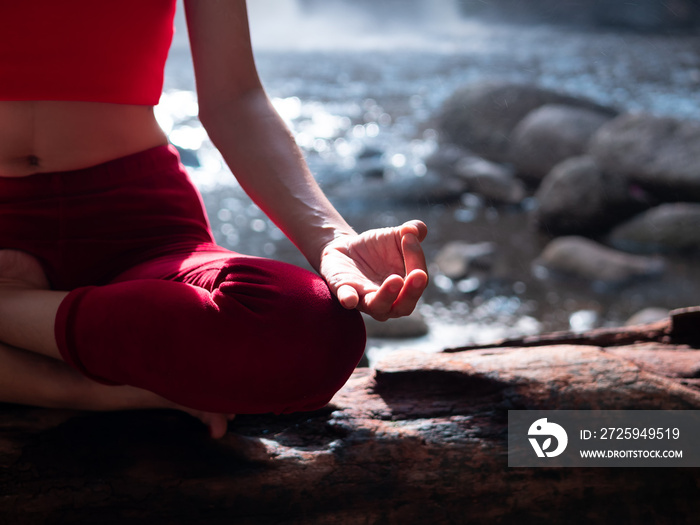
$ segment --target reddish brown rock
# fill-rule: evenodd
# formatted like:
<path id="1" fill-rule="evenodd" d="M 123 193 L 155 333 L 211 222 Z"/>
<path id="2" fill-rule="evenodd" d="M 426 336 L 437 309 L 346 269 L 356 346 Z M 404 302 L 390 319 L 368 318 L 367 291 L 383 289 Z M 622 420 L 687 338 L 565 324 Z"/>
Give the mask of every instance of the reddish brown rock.
<path id="1" fill-rule="evenodd" d="M 698 312 L 688 311 L 651 327 L 627 327 L 619 338 L 609 329 L 590 334 L 546 336 L 539 345 L 532 337 L 524 346 L 507 346 L 431 354 L 401 350 L 370 369 L 358 370 L 329 406 L 318 412 L 285 416 L 238 416 L 224 440 L 212 442 L 197 422 L 174 412 L 147 412 L 112 414 L 76 413 L 4 406 L 0 427 L 0 523 L 77 523 L 338 524 L 393 523 L 404 524 L 578 522 L 605 522 L 613 515 L 620 523 L 656 522 L 675 523 L 692 522 L 700 505 L 696 497 L 700 474 L 698 469 L 567 468 L 529 469 L 507 467 L 507 410 L 517 409 L 700 409 L 700 393 L 691 382 L 700 366 L 700 353 L 689 344 L 688 328 Z"/>

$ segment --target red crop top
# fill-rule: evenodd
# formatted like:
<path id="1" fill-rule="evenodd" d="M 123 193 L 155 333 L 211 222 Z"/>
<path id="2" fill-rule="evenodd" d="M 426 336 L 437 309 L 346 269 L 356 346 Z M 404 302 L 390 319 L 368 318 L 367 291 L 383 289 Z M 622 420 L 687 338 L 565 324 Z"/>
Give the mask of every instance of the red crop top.
<path id="1" fill-rule="evenodd" d="M 158 103 L 163 86 L 164 68 L 174 29 L 173 22 L 177 0 L 0 0 L 0 100 L 54 100 L 104 102 L 141 105 L 154 105 Z"/>

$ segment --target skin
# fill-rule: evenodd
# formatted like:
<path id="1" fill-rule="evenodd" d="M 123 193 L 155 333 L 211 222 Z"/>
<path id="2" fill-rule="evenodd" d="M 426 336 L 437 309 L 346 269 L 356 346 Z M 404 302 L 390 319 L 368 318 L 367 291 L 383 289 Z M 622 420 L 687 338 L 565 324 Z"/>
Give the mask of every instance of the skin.
<path id="1" fill-rule="evenodd" d="M 427 227 L 420 221 L 410 221 L 398 227 L 373 230 L 357 234 L 331 205 L 314 180 L 291 134 L 272 106 L 258 77 L 251 47 L 245 0 L 185 0 L 202 124 L 248 195 L 282 230 L 323 277 L 344 307 L 362 311 L 381 321 L 410 314 L 428 283 L 425 257 L 419 243 L 427 236 Z M 54 317 L 66 292 L 50 290 L 39 263 L 27 253 L 0 249 L 0 400 L 39 406 L 97 410 L 114 410 L 132 408 L 175 408 L 187 411 L 207 424 L 213 437 L 222 437 L 231 415 L 202 413 L 180 407 L 152 393 L 127 386 L 114 387 L 95 384 L 63 363 L 54 338 Z M 20 102 L 0 101 L 0 177 L 22 177 L 36 173 L 80 169 L 167 143 L 167 139 L 158 126 L 151 107 L 96 103 L 53 101 Z"/>

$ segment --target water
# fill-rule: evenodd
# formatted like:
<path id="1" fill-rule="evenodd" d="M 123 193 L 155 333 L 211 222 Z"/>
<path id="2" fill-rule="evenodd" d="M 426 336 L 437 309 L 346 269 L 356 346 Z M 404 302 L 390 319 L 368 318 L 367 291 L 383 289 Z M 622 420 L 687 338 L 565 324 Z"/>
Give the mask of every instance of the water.
<path id="1" fill-rule="evenodd" d="M 354 227 L 361 229 L 393 225 L 410 218 L 422 218 L 432 230 L 424 246 L 430 259 L 449 240 L 494 241 L 498 247 L 495 270 L 479 280 L 454 285 L 434 274 L 421 309 L 432 327 L 430 336 L 410 343 L 430 350 L 541 331 L 616 325 L 647 305 L 673 308 L 697 304 L 700 293 L 700 272 L 697 258 L 669 257 L 669 271 L 659 280 L 638 282 L 618 290 L 603 290 L 581 282 L 540 280 L 533 275 L 531 263 L 548 240 L 528 227 L 525 212 L 519 208 L 489 208 L 470 198 L 458 204 L 373 205 L 341 198 L 345 193 L 368 182 L 358 173 L 374 163 L 391 180 L 410 180 L 426 175 L 424 158 L 437 148 L 437 135 L 429 119 L 448 96 L 465 83 L 492 78 L 528 82 L 582 96 L 625 110 L 638 110 L 700 120 L 700 105 L 697 94 L 700 83 L 700 37 L 692 35 L 644 35 L 548 25 L 515 25 L 458 18 L 454 1 L 413 2 L 396 16 L 386 11 L 364 11 L 347 3 L 341 12 L 321 8 L 310 15 L 292 0 L 256 0 L 249 2 L 254 45 L 261 78 L 280 113 L 290 125 L 321 185 Z M 203 193 L 218 242 L 234 250 L 306 265 L 294 248 L 242 193 L 196 119 L 196 99 L 182 18 L 166 70 L 166 92 L 158 109 L 159 119 L 175 144 L 193 151 L 191 175 Z"/>

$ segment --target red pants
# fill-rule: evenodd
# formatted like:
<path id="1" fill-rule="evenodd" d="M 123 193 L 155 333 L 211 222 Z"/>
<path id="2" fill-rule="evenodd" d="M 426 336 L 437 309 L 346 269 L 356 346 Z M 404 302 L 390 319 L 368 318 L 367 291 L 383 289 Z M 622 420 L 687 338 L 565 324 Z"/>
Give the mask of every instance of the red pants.
<path id="1" fill-rule="evenodd" d="M 343 309 L 320 277 L 303 269 L 280 262 L 238 254 L 215 246 L 200 198 L 171 147 L 163 146 L 87 169 L 17 178 L 0 178 L 0 247 L 22 250 L 39 259 L 54 289 L 71 291 L 59 308 L 55 326 L 56 339 L 64 361 L 92 379 L 109 384 L 127 384 L 149 390 L 190 408 L 227 413 L 278 413 L 316 409 L 325 405 L 349 377 L 364 351 L 365 334 L 360 313 Z"/>

